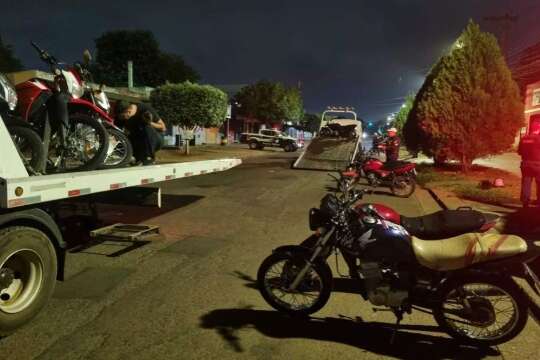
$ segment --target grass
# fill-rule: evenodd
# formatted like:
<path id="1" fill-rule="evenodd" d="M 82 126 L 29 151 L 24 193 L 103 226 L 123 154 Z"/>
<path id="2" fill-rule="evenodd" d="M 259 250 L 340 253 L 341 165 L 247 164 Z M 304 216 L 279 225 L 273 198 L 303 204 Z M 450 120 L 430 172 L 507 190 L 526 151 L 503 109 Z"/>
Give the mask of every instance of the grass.
<path id="1" fill-rule="evenodd" d="M 442 167 L 435 167 L 431 164 L 420 164 L 417 168 L 418 174 L 417 181 L 421 186 L 428 187 L 435 190 L 442 189 L 452 192 L 460 198 L 490 204 L 498 205 L 519 204 L 520 184 L 521 180 L 518 176 L 502 170 L 475 165 L 471 169 L 467 174 L 461 172 L 458 165 L 453 164 L 449 164 Z M 491 182 L 498 178 L 503 179 L 505 186 L 501 188 L 485 187 L 481 183 Z"/>

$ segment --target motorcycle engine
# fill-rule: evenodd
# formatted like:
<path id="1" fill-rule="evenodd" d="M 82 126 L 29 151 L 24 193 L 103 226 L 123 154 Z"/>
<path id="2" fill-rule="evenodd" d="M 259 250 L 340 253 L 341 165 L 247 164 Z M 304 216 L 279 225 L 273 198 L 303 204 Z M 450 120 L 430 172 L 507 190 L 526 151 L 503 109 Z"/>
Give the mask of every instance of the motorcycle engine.
<path id="1" fill-rule="evenodd" d="M 377 263 L 372 262 L 360 264 L 358 271 L 361 279 L 363 280 L 368 299 L 373 305 L 377 306 L 400 307 L 409 295 L 407 283 L 408 283 L 406 274 L 400 273 L 388 267 L 382 267 Z"/>

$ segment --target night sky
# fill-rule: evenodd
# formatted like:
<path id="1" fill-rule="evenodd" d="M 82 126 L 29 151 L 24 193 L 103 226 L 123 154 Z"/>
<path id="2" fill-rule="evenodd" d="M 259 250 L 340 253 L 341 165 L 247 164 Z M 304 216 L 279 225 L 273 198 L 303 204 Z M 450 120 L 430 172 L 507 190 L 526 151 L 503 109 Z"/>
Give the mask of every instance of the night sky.
<path id="1" fill-rule="evenodd" d="M 483 21 L 484 16 L 496 16 L 510 12 L 520 17 L 509 31 L 509 54 L 540 41 L 540 0 L 340 0 L 330 1 L 262 0 L 212 1 L 202 0 L 170 1 L 101 0 L 83 1 L 54 1 L 2 0 L 2 19 L 0 23 L 0 34 L 5 42 L 14 45 L 16 54 L 28 68 L 44 68 L 28 43 L 32 39 L 65 62 L 79 61 L 83 48 L 94 48 L 94 39 L 105 31 L 123 29 L 145 29 L 154 32 L 163 50 L 179 54 L 201 74 L 203 83 L 218 84 L 247 84 L 262 79 L 281 81 L 291 85 L 301 84 L 307 111 L 319 111 L 328 105 L 353 105 L 361 117 L 371 121 L 380 119 L 397 110 L 406 94 L 419 88 L 428 69 L 453 42 L 471 18 L 479 22 L 484 30 L 497 31 L 496 24 Z"/>

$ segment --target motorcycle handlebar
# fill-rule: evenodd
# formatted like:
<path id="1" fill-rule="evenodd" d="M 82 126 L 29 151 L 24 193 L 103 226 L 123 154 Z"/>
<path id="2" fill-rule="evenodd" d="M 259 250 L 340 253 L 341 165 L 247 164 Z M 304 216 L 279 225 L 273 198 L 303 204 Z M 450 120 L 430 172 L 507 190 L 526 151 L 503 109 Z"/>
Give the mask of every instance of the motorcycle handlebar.
<path id="1" fill-rule="evenodd" d="M 50 55 L 44 50 L 39 47 L 35 42 L 31 41 L 31 44 L 36 50 L 39 54 L 40 58 L 45 62 L 52 66 L 55 65 L 57 65 L 57 61 L 54 57 Z"/>

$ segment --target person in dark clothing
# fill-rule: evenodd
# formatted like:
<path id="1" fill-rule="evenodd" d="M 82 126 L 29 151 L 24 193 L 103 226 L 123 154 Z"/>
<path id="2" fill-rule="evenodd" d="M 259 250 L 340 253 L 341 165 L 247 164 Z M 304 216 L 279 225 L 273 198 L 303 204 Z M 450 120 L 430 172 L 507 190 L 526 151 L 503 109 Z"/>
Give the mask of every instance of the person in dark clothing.
<path id="1" fill-rule="evenodd" d="M 166 130 L 165 124 L 156 111 L 151 106 L 141 103 L 128 103 L 122 102 L 117 105 L 116 113 L 117 115 L 117 125 L 124 128 L 127 132 L 131 143 L 133 147 L 133 151 L 136 162 L 145 165 L 153 164 L 155 160 L 155 153 L 163 146 L 163 135 Z"/>
<path id="2" fill-rule="evenodd" d="M 518 152 L 522 159 L 521 164 L 522 179 L 521 190 L 521 201 L 524 207 L 528 207 L 531 199 L 532 181 L 534 177 L 536 188 L 537 203 L 539 202 L 540 178 L 540 129 L 535 129 L 529 134 L 522 137 L 519 144 Z"/>
<path id="3" fill-rule="evenodd" d="M 391 128 L 386 131 L 388 136 L 385 142 L 386 162 L 390 162 L 397 161 L 399 157 L 399 152 L 401 141 L 397 134 L 397 128 Z"/>

